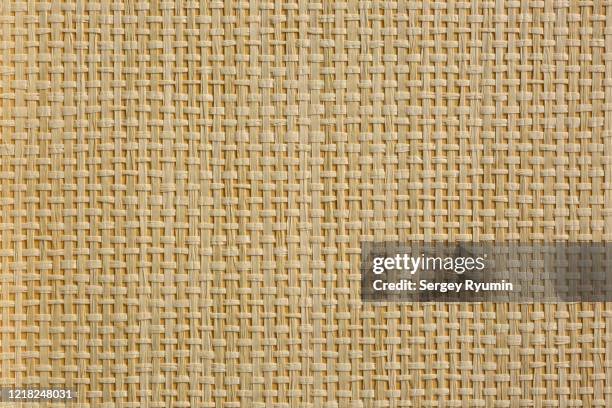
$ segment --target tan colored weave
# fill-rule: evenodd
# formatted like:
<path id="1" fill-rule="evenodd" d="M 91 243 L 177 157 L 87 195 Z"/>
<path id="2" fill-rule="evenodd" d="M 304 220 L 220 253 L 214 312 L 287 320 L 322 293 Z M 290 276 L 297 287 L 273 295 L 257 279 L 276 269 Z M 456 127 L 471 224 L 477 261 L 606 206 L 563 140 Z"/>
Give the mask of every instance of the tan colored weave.
<path id="1" fill-rule="evenodd" d="M 601 407 L 612 406 L 612 307 L 601 304 L 518 305 L 498 304 L 362 304 L 359 297 L 360 250 L 362 241 L 606 241 L 612 239 L 612 6 L 611 0 L 505 1 L 214 1 L 36 1 L 0 3 L 0 386 L 76 388 L 81 407 L 500 407 Z"/>

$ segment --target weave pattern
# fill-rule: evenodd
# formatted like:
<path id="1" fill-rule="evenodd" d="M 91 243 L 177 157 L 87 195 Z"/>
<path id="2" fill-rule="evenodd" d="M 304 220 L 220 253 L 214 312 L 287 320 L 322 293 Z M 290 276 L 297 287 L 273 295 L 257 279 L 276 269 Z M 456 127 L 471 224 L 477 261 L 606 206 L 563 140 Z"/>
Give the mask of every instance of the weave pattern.
<path id="1" fill-rule="evenodd" d="M 605 304 L 362 304 L 359 296 L 361 243 L 391 241 L 599 242 L 612 240 L 612 4 L 610 0 L 479 1 L 139 1 L 42 1 L 0 2 L 0 387 L 75 388 L 80 395 L 72 407 L 115 407 L 603 407 L 612 405 L 612 306 Z"/>

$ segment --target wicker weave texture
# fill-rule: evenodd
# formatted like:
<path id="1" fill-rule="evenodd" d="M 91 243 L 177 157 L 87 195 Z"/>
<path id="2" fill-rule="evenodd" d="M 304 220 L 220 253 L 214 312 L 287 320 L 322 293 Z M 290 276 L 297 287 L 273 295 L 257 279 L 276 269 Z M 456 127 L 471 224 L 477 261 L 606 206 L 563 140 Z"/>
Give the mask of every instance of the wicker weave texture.
<path id="1" fill-rule="evenodd" d="M 149 1 L 31 1 L 0 3 L 0 386 L 76 388 L 80 407 L 352 407 L 604 407 L 612 405 L 612 306 L 604 304 L 362 304 L 359 297 L 361 243 L 365 241 L 610 241 L 612 235 L 612 4 L 609 0 L 507 1 Z"/>

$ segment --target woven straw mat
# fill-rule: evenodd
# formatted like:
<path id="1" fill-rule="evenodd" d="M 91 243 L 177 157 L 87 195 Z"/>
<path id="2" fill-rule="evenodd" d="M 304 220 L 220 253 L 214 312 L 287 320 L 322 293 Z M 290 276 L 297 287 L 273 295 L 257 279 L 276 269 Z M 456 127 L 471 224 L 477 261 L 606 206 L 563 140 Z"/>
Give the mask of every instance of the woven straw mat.
<path id="1" fill-rule="evenodd" d="M 499 1 L 150 1 L 27 1 L 0 3 L 0 387 L 74 388 L 78 399 L 47 406 L 110 407 L 607 407 L 612 405 L 612 304 L 361 303 L 359 266 L 362 241 L 451 241 L 603 242 L 612 239 L 612 4 L 611 0 Z"/>

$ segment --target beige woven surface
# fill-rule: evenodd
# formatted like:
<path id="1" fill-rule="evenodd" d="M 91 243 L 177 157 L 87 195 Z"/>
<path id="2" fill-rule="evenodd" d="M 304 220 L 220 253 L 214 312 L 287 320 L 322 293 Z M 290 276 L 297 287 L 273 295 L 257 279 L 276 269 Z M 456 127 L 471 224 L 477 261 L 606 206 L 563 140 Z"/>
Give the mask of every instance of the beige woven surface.
<path id="1" fill-rule="evenodd" d="M 590 407 L 612 405 L 612 307 L 604 304 L 515 305 L 501 304 L 412 304 L 362 305 L 358 297 L 361 241 L 510 241 L 604 241 L 612 239 L 612 1 L 387 1 L 199 2 L 180 1 L 2 2 L 0 8 L 0 386 L 76 387 L 82 407 Z"/>

